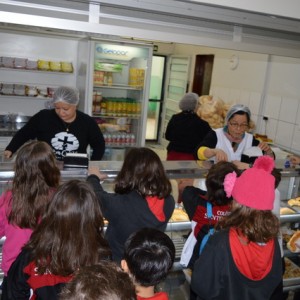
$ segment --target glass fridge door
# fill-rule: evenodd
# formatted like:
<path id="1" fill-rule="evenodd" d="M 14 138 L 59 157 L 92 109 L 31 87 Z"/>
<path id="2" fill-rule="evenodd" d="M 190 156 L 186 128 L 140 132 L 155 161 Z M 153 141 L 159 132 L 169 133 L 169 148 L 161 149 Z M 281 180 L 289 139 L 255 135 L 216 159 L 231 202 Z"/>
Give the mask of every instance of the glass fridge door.
<path id="1" fill-rule="evenodd" d="M 145 140 L 149 87 L 151 67 L 152 46 L 121 43 L 94 42 L 92 47 L 93 51 L 92 80 L 92 98 L 90 110 L 91 114 L 96 120 L 104 136 L 106 144 L 106 152 L 103 160 L 123 160 L 126 150 L 131 147 L 135 147 L 144 146 Z"/>

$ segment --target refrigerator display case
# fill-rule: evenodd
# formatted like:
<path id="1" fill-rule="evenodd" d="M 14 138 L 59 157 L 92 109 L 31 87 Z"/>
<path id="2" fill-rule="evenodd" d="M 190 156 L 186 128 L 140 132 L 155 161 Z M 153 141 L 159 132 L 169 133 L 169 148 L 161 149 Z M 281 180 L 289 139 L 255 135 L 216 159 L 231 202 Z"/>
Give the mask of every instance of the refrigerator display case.
<path id="1" fill-rule="evenodd" d="M 90 41 L 90 58 L 88 75 L 89 79 L 87 94 L 87 112 L 95 118 L 104 136 L 106 144 L 106 151 L 103 160 L 123 160 L 126 150 L 131 147 L 139 147 L 144 146 L 145 142 L 147 114 L 152 58 L 152 46 L 141 44 L 129 44 L 124 42 Z"/>

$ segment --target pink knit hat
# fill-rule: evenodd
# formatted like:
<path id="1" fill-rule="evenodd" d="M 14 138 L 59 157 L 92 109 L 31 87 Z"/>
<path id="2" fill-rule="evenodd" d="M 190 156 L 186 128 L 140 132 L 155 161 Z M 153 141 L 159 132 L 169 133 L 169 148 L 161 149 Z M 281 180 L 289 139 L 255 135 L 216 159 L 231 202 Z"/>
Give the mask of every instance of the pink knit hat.
<path id="1" fill-rule="evenodd" d="M 235 172 L 230 173 L 225 176 L 224 183 L 224 189 L 228 198 L 231 196 L 239 203 L 245 206 L 259 210 L 272 210 L 274 202 L 275 196 L 275 178 L 271 173 L 275 166 L 274 160 L 268 156 L 261 156 L 256 159 L 254 163 L 253 167 L 246 170 L 238 177 Z"/>

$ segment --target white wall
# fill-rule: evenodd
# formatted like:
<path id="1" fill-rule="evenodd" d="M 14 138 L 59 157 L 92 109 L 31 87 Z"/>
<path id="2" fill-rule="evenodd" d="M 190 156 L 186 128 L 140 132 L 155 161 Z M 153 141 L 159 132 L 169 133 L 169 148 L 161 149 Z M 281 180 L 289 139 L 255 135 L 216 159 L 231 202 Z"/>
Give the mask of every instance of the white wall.
<path id="1" fill-rule="evenodd" d="M 290 151 L 300 154 L 300 86 L 299 82 L 300 74 L 300 59 L 247 52 L 204 47 L 194 46 L 190 45 L 176 44 L 173 54 L 188 55 L 192 55 L 192 63 L 190 73 L 190 88 L 192 84 L 195 62 L 195 58 L 197 54 L 215 54 L 210 94 L 219 97 L 229 104 L 240 103 L 248 105 L 252 113 L 252 118 L 256 125 L 256 132 L 263 134 L 267 134 L 269 138 L 273 139 L 275 144 Z M 232 70 L 229 62 L 231 55 L 237 55 L 239 58 L 239 63 L 236 69 Z M 263 116 L 268 116 L 268 121 L 263 121 Z"/>

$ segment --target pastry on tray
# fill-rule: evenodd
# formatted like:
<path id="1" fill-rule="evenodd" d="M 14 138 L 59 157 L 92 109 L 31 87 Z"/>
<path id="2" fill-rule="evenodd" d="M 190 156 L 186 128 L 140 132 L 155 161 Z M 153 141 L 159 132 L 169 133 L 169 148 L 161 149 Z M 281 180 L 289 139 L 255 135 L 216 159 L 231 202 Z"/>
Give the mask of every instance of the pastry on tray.
<path id="1" fill-rule="evenodd" d="M 295 214 L 295 211 L 287 207 L 281 207 L 280 210 L 280 215 L 284 215 Z"/>
<path id="2" fill-rule="evenodd" d="M 288 201 L 288 205 L 291 206 L 300 206 L 300 197 L 296 197 L 298 198 L 293 198 L 289 200 Z"/>
<path id="3" fill-rule="evenodd" d="M 300 230 L 297 230 L 292 236 L 288 242 L 287 244 L 287 248 L 292 252 L 296 253 L 300 252 Z"/>

